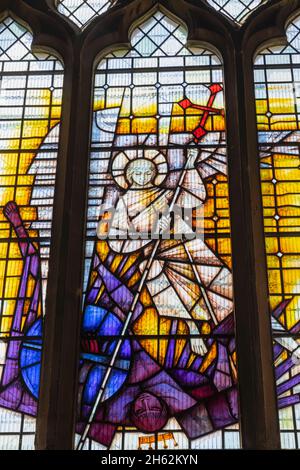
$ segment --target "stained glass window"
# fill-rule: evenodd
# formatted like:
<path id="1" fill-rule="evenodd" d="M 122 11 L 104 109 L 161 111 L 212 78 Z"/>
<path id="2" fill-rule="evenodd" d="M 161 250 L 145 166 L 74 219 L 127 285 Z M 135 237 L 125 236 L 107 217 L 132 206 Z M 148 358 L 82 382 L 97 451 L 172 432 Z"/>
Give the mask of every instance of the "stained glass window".
<path id="1" fill-rule="evenodd" d="M 208 4 L 209 4 L 216 9 L 228 17 L 232 20 L 240 24 L 244 22 L 254 9 L 269 0 L 206 0 Z"/>
<path id="2" fill-rule="evenodd" d="M 59 61 L 50 55 L 31 53 L 32 36 L 25 28 L 11 18 L 7 16 L 0 24 L 0 222 L 0 449 L 31 449 L 34 444 L 35 420 L 31 417 L 36 415 L 39 386 L 41 350 L 42 344 L 42 323 L 46 290 L 51 233 L 51 228 L 58 142 L 58 123 L 60 118 L 63 77 L 63 70 Z"/>
<path id="3" fill-rule="evenodd" d="M 288 45 L 267 48 L 256 58 L 255 73 L 257 108 L 257 116 L 259 135 L 261 176 L 264 214 L 265 234 L 269 279 L 269 287 L 274 343 L 275 374 L 276 374 L 282 444 L 284 448 L 300 448 L 300 289 L 300 268 L 299 264 L 300 244 L 300 163 L 299 131 L 300 77 L 299 73 L 300 53 L 300 18 L 291 23 L 287 31 Z"/>
<path id="4" fill-rule="evenodd" d="M 237 382 L 232 293 L 231 254 L 222 63 L 217 56 L 205 48 L 186 46 L 187 32 L 184 27 L 158 11 L 131 34 L 131 50 L 115 50 L 100 62 L 95 73 L 93 126 L 91 143 L 84 293 L 85 297 L 82 320 L 78 431 L 77 448 L 92 446 L 114 449 L 143 449 L 234 448 L 239 447 Z"/>
<path id="5" fill-rule="evenodd" d="M 60 13 L 68 17 L 81 28 L 85 26 L 94 18 L 102 14 L 110 8 L 115 4 L 117 0 L 57 0 L 57 8 Z"/>

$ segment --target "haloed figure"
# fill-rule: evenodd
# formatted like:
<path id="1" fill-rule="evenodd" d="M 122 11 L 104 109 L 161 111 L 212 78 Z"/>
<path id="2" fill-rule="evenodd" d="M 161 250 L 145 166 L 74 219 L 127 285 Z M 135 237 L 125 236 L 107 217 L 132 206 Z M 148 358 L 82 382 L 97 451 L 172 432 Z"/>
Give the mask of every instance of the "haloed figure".
<path id="1" fill-rule="evenodd" d="M 191 232 L 191 228 L 177 210 L 170 229 L 170 218 L 167 214 L 176 194 L 176 204 L 182 211 L 201 208 L 207 197 L 206 189 L 200 174 L 195 165 L 199 150 L 193 149 L 188 152 L 188 166 L 180 186 L 170 187 L 163 185 L 168 171 L 168 166 L 164 155 L 155 150 L 121 152 L 115 159 L 113 166 L 113 175 L 118 185 L 127 191 L 119 197 L 112 219 L 108 235 L 109 246 L 115 253 L 130 254 L 142 254 L 142 261 L 139 267 L 142 275 L 153 248 L 153 234 L 163 234 L 160 245 L 146 280 L 146 286 L 153 300 L 158 313 L 162 317 L 171 317 L 184 320 L 189 327 L 191 349 L 197 354 L 202 356 L 207 353 L 207 349 L 198 329 L 196 320 L 209 321 L 213 318 L 217 322 L 221 321 L 232 312 L 231 272 L 223 263 L 199 237 L 192 238 L 184 235 Z M 98 228 L 98 236 L 103 235 L 103 229 L 101 221 Z M 176 238 L 166 236 L 166 233 L 176 234 Z M 139 235 L 133 237 L 129 234 Z M 163 217 L 158 216 L 165 213 Z"/>

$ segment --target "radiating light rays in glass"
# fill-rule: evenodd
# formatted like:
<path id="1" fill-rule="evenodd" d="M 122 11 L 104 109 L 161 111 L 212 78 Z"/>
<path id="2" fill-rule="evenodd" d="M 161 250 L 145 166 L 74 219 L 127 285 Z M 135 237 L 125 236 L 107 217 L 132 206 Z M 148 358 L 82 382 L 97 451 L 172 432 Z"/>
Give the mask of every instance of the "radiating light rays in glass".
<path id="1" fill-rule="evenodd" d="M 299 17 L 291 23 L 287 29 L 288 45 L 270 47 L 258 55 L 255 62 L 255 80 L 257 115 L 259 138 L 261 175 L 267 259 L 268 265 L 270 301 L 274 341 L 275 373 L 277 381 L 278 401 L 280 406 L 279 417 L 282 439 L 282 447 L 287 448 L 299 448 L 299 414 L 300 370 L 299 366 L 300 338 L 300 290 L 300 143 L 299 120 L 300 80 L 299 72 L 300 54 L 299 44 L 300 22 Z"/>
<path id="2" fill-rule="evenodd" d="M 57 8 L 60 13 L 67 17 L 71 20 L 81 28 L 84 28 L 91 20 L 107 11 L 109 9 L 116 4 L 117 0 L 57 0 Z"/>
<path id="3" fill-rule="evenodd" d="M 220 288 L 224 295 L 219 305 L 220 320 L 230 313 L 232 304 L 231 281 L 231 252 L 225 128 L 224 118 L 223 71 L 220 59 L 204 47 L 187 47 L 187 31 L 183 26 L 158 10 L 154 15 L 134 30 L 131 37 L 131 49 L 111 52 L 99 64 L 95 73 L 94 92 L 94 111 L 91 144 L 88 202 L 88 216 L 86 230 L 86 253 L 84 285 L 83 340 L 80 387 L 81 407 L 88 392 L 93 393 L 89 380 L 93 360 L 87 354 L 91 346 L 86 334 L 92 327 L 91 318 L 99 318 L 101 332 L 108 320 L 117 324 L 116 317 L 120 312 L 112 301 L 110 313 L 105 310 L 106 288 L 101 285 L 101 268 L 108 269 L 106 280 L 118 276 L 133 290 L 140 275 L 136 268 L 144 262 L 142 252 L 128 254 L 127 262 L 121 253 L 112 251 L 108 242 L 96 240 L 96 233 L 102 207 L 110 208 L 122 196 L 130 202 L 130 191 L 124 172 L 136 154 L 154 161 L 159 160 L 162 169 L 168 160 L 169 172 L 165 183 L 156 175 L 156 184 L 162 184 L 158 191 L 173 191 L 174 182 L 183 163 L 181 151 L 193 148 L 197 140 L 202 153 L 201 173 L 205 183 L 205 215 L 201 230 L 205 232 L 205 242 L 214 259 L 224 267 Z M 210 448 L 238 448 L 240 444 L 237 414 L 215 430 L 203 407 L 202 422 L 208 427 L 199 431 L 201 437 L 188 437 L 180 417 L 172 415 L 161 430 L 145 434 L 132 423 L 125 424 L 122 415 L 127 408 L 124 402 L 123 412 L 117 413 L 119 419 L 117 428 L 111 432 L 104 423 L 89 431 L 91 439 L 85 442 L 86 449 L 96 446 L 118 450 L 145 448 L 163 448 L 166 444 L 169 449 Z M 153 280 L 148 293 L 143 288 L 140 299 L 145 309 L 135 322 L 132 333 L 147 355 L 149 363 L 139 366 L 140 370 L 151 369 L 154 360 L 169 377 L 176 369 L 181 354 L 179 344 L 176 358 L 167 353 L 172 326 L 175 335 L 184 334 L 184 342 L 189 341 L 185 324 L 179 318 L 177 327 L 171 317 L 160 318 L 154 307 L 150 310 L 150 304 L 156 301 L 156 307 L 167 314 L 168 304 L 172 298 L 171 293 L 163 306 L 159 301 L 160 286 Z M 226 389 L 225 382 L 233 384 L 230 393 L 235 393 L 236 373 L 233 328 L 224 333 L 230 344 L 230 360 L 224 359 L 222 386 Z M 204 120 L 206 137 L 202 139 L 203 130 L 199 124 L 205 113 L 204 107 L 213 95 L 214 111 L 210 111 Z M 202 334 L 213 343 L 214 334 L 203 312 Z M 82 433 L 86 425 L 85 408 L 81 408 L 77 431 Z M 217 348 L 209 346 L 206 367 L 218 357 Z M 179 285 L 183 280 L 179 266 L 176 274 L 170 266 L 170 277 Z M 110 390 L 116 401 L 124 392 L 124 388 L 111 385 Z M 195 282 L 189 280 L 187 289 L 193 297 L 197 289 Z M 180 298 L 174 293 L 171 308 L 175 311 Z M 183 256 L 183 248 L 174 247 L 174 257 Z M 212 266 L 204 266 L 203 275 L 211 276 Z M 166 255 L 171 246 L 169 241 L 165 241 Z M 132 198 L 140 205 L 144 196 L 138 201 L 132 192 Z M 166 275 L 161 281 L 168 285 L 166 268 Z M 95 339 L 101 349 L 101 338 Z M 183 260 L 182 269 L 188 274 Z M 190 428 L 187 417 L 184 425 Z M 88 365 L 84 362 L 89 357 L 91 361 Z M 120 300 L 119 309 L 125 308 Z M 168 354 L 170 365 L 166 364 Z M 154 399 L 148 396 L 149 403 Z"/>
<path id="4" fill-rule="evenodd" d="M 0 374 L 1 381 L 0 392 L 0 449 L 20 449 L 33 448 L 34 444 L 35 421 L 31 416 L 36 415 L 37 399 L 34 395 L 38 385 L 39 364 L 33 348 L 41 352 L 41 328 L 32 328 L 41 326 L 40 319 L 44 313 L 49 260 L 59 132 L 57 126 L 60 121 L 63 79 L 63 70 L 59 61 L 48 54 L 31 53 L 32 36 L 24 27 L 10 17 L 6 17 L 0 24 L 0 205 Z M 28 331 L 35 337 L 33 341 L 25 339 Z M 17 376 L 13 378 L 12 370 L 16 366 L 18 371 Z M 10 363 L 7 357 L 15 354 L 15 360 Z M 34 364 L 25 363 L 27 359 L 34 360 Z M 21 343 L 17 341 L 17 337 L 21 338 Z M 30 374 L 24 372 L 26 367 Z M 21 235 L 20 223 L 23 231 Z"/>

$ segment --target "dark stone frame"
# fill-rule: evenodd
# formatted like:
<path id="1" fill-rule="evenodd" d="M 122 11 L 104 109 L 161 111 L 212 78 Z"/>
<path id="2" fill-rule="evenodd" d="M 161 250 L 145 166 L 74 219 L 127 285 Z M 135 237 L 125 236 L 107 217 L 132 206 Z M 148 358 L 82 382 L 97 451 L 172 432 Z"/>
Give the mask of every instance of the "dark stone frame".
<path id="1" fill-rule="evenodd" d="M 242 445 L 243 449 L 280 449 L 280 440 L 272 352 L 272 346 L 260 184 L 253 74 L 253 59 L 258 49 L 269 43 L 286 43 L 285 31 L 286 23 L 300 8 L 300 0 L 275 0 L 260 7 L 239 27 L 207 5 L 203 0 L 119 0 L 116 6 L 91 22 L 83 31 L 55 10 L 55 0 L 1 0 L 0 19 L 7 11 L 33 32 L 33 47 L 51 52 L 63 61 L 65 70 L 61 136 L 58 163 L 48 290 L 41 386 L 41 393 L 37 423 L 36 448 L 42 450 L 73 449 L 74 441 L 77 395 L 79 347 L 81 292 L 83 269 L 84 241 L 84 227 L 85 223 L 93 74 L 97 56 L 115 45 L 128 44 L 128 31 L 131 25 L 159 4 L 186 23 L 189 30 L 189 41 L 207 43 L 222 54 L 224 65 L 232 241 L 234 290 L 240 402 L 240 414 Z"/>

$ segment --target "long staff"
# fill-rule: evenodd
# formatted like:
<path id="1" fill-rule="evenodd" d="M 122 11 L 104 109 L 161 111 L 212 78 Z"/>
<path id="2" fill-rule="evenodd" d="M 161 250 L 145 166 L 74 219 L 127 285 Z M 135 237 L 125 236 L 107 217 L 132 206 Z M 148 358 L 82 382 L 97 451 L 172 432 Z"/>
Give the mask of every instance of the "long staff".
<path id="1" fill-rule="evenodd" d="M 137 291 L 135 295 L 129 312 L 123 326 L 122 330 L 112 357 L 109 364 L 94 404 L 83 432 L 78 443 L 76 450 L 82 450 L 84 446 L 91 426 L 97 411 L 98 406 L 101 402 L 107 384 L 114 369 L 115 364 L 122 345 L 124 336 L 125 336 L 136 307 L 138 303 L 142 289 L 143 289 L 154 261 L 156 255 L 160 245 L 161 240 L 158 238 L 154 245 L 152 253 L 147 263 L 139 284 Z M 216 110 L 212 107 L 217 95 L 222 89 L 221 85 L 215 84 L 210 86 L 211 95 L 209 99 L 208 106 L 203 107 L 204 111 L 199 128 L 202 128 L 201 135 L 197 136 L 197 143 L 207 132 L 204 127 L 209 117 L 210 112 L 216 113 L 217 111 L 222 114 L 222 110 Z M 172 212 L 179 196 L 181 191 L 181 187 L 184 181 L 187 172 L 190 168 L 190 163 L 192 156 L 191 154 L 187 160 L 179 181 L 170 206 L 170 212 Z"/>

